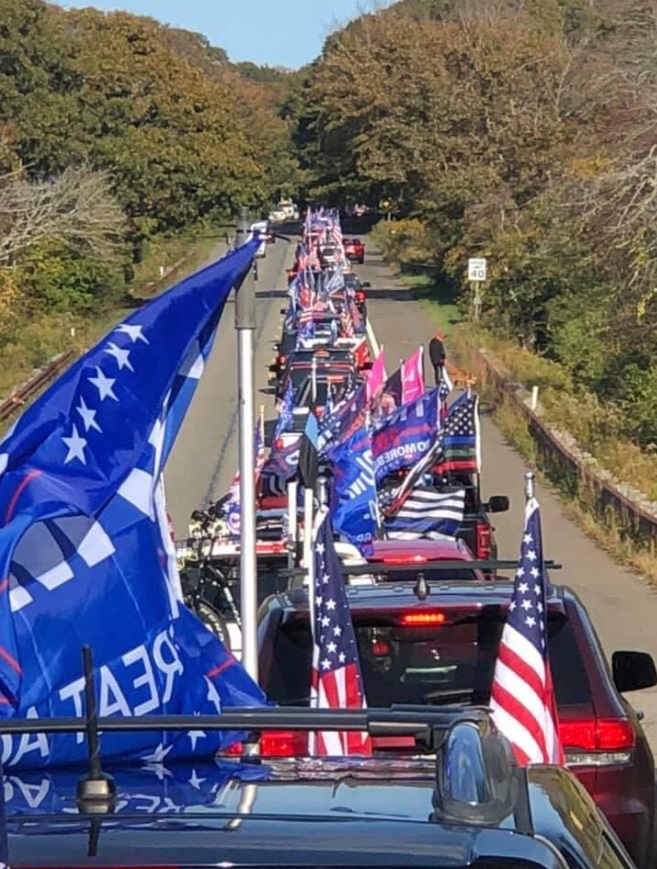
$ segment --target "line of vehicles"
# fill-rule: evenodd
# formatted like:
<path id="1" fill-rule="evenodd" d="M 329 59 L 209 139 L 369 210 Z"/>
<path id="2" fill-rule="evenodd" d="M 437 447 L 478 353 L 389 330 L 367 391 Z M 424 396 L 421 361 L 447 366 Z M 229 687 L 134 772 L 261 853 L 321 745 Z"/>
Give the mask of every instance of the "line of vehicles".
<path id="1" fill-rule="evenodd" d="M 336 539 L 359 650 L 367 706 L 420 710 L 451 715 L 454 709 L 486 708 L 501 633 L 513 586 L 508 562 L 500 562 L 488 513 L 505 512 L 510 507 L 504 495 L 483 499 L 479 475 L 469 476 L 463 525 L 453 540 L 375 540 L 368 555 L 343 539 Z M 557 845 L 569 866 L 628 866 L 623 851 L 582 795 L 585 789 L 640 869 L 657 866 L 657 818 L 654 760 L 637 712 L 623 695 L 657 685 L 657 672 L 650 654 L 618 649 L 608 662 L 586 607 L 575 593 L 552 578 L 547 602 L 551 668 L 557 701 L 560 733 L 571 775 L 565 780 L 557 769 L 527 771 L 522 788 L 544 796 L 532 805 L 532 818 L 539 824 L 551 811 Z M 302 434 L 310 406 L 320 418 L 348 391 L 365 380 L 373 365 L 366 333 L 368 283 L 359 279 L 349 264 L 343 239 L 311 231 L 307 224 L 304 237 L 314 247 L 316 267 L 327 283 L 339 268 L 343 278 L 332 287 L 325 309 L 313 302 L 313 336 L 298 340 L 305 322 L 302 309 L 292 318 L 285 316 L 270 371 L 278 410 L 283 413 L 286 396 L 292 396 L 292 419 L 270 444 L 271 451 L 290 449 Z M 307 708 L 313 650 L 305 570 L 299 566 L 303 548 L 304 520 L 301 504 L 294 519 L 295 536 L 291 536 L 287 492 L 271 493 L 259 485 L 257 523 L 260 683 L 269 698 L 284 707 Z M 207 624 L 241 655 L 239 542 L 226 533 L 223 501 L 193 515 L 190 539 L 181 550 L 183 584 L 194 573 L 196 599 L 190 604 L 203 619 L 199 603 L 213 613 Z M 376 814 L 388 798 L 393 815 L 399 804 L 393 793 L 394 765 L 418 759 L 417 741 L 412 735 L 382 731 L 373 737 L 374 753 L 391 793 L 362 803 Z M 307 748 L 307 732 L 292 726 L 261 733 L 260 755 L 269 759 L 299 758 Z M 517 806 L 505 816 L 480 812 L 477 824 L 490 817 L 490 829 L 523 830 Z M 362 316 L 357 328 L 346 328 L 338 313 L 350 300 Z M 287 276 L 292 282 L 304 266 L 297 257 Z M 533 865 L 531 855 L 517 853 L 514 865 Z M 486 858 L 471 853 L 472 865 L 493 866 Z M 467 821 L 456 812 L 458 828 Z"/>
<path id="2" fill-rule="evenodd" d="M 496 730 L 487 707 L 498 646 L 514 583 L 506 574 L 516 563 L 497 560 L 488 513 L 508 510 L 501 496 L 482 502 L 478 474 L 470 474 L 471 502 L 456 536 L 409 540 L 378 537 L 366 551 L 341 538 L 336 540 L 356 641 L 367 708 L 309 708 L 314 641 L 311 631 L 304 498 L 297 499 L 290 472 L 264 476 L 264 463 L 293 454 L 312 414 L 329 422 L 342 394 L 369 382 L 374 365 L 367 337 L 366 285 L 350 272 L 337 218 L 304 224 L 305 257 L 313 254 L 315 291 L 284 312 L 272 375 L 280 417 L 268 426 L 269 457 L 258 454 L 257 557 L 259 612 L 258 648 L 260 684 L 272 704 L 261 708 L 222 708 L 220 714 L 97 718 L 93 661 L 80 681 L 80 719 L 5 720 L 2 733 L 23 739 L 26 752 L 38 749 L 40 737 L 66 729 L 88 743 L 89 769 L 29 770 L 4 776 L 4 817 L 0 817 L 0 864 L 15 869 L 211 867 L 333 867 L 469 869 L 654 869 L 656 861 L 654 762 L 639 717 L 622 695 L 657 684 L 653 658 L 641 652 L 617 651 L 608 663 L 584 605 L 570 589 L 551 580 L 546 602 L 551 667 L 567 764 L 518 766 L 509 744 Z M 241 652 L 239 538 L 227 517 L 235 508 L 234 492 L 191 517 L 190 536 L 179 548 L 181 579 L 186 605 L 239 656 Z M 187 733 L 190 745 L 189 762 L 168 763 L 166 740 L 140 765 L 113 768 L 103 765 L 101 733 L 140 730 Z M 308 757 L 308 733 L 316 730 L 367 733 L 373 756 Z M 236 733 L 239 740 L 215 759 L 202 755 L 203 738 L 216 729 Z M 323 246 L 335 247 L 329 258 L 320 254 Z M 271 479 L 282 480 L 280 491 L 273 490 Z M 146 692 L 149 674 L 139 678 Z"/>

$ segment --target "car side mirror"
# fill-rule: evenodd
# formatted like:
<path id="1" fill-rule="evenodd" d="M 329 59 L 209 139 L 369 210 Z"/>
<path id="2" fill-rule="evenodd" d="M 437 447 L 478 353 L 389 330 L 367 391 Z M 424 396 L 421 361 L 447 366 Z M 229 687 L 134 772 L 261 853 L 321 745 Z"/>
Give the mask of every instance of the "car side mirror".
<path id="1" fill-rule="evenodd" d="M 510 499 L 506 496 L 495 495 L 490 497 L 488 504 L 488 512 L 493 513 L 498 513 L 507 512 L 510 507 Z"/>
<path id="2" fill-rule="evenodd" d="M 612 669 L 613 679 L 617 690 L 621 693 L 645 689 L 657 685 L 657 671 L 653 658 L 649 653 L 634 651 L 615 651 L 612 655 Z"/>
<path id="3" fill-rule="evenodd" d="M 371 282 L 364 282 L 360 285 L 365 289 L 370 289 L 372 285 L 371 286 Z"/>

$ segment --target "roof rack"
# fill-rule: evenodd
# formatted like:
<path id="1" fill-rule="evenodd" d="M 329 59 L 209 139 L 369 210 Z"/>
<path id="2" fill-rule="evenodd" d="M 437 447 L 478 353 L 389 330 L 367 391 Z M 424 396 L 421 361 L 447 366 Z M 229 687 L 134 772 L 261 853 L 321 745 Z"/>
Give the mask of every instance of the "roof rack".
<path id="1" fill-rule="evenodd" d="M 419 573 L 426 570 L 439 571 L 456 571 L 469 572 L 476 570 L 491 572 L 505 570 L 518 570 L 518 560 L 477 560 L 469 561 L 444 559 L 432 561 L 415 561 L 411 560 L 400 563 L 390 563 L 371 561 L 366 564 L 349 566 L 342 565 L 342 573 L 346 575 L 355 575 L 377 573 L 393 574 L 398 573 L 406 573 L 411 569 L 415 568 Z M 280 571 L 280 575 L 284 577 L 292 577 L 305 576 L 308 571 L 304 568 L 288 568 Z M 545 569 L 552 570 L 563 569 L 563 565 L 550 560 L 544 562 Z"/>
<path id="2" fill-rule="evenodd" d="M 80 814 L 90 816 L 89 855 L 96 855 L 102 818 L 115 811 L 117 790 L 113 777 L 102 772 L 100 732 L 223 730 L 259 732 L 270 728 L 309 732 L 321 730 L 350 730 L 366 732 L 372 736 L 412 736 L 418 745 L 436 754 L 436 776 L 432 818 L 457 820 L 475 824 L 488 824 L 507 816 L 522 790 L 510 743 L 494 729 L 488 708 L 480 707 L 438 707 L 394 705 L 386 709 L 326 710 L 292 707 L 232 708 L 217 715 L 171 715 L 132 717 L 98 717 L 92 651 L 88 645 L 82 649 L 85 690 L 83 718 L 0 719 L 0 735 L 26 733 L 61 734 L 81 732 L 85 733 L 88 753 L 88 768 L 77 784 L 77 803 Z M 242 762 L 261 763 L 261 757 L 246 755 Z M 462 773 L 454 777 L 453 769 L 461 769 Z"/>

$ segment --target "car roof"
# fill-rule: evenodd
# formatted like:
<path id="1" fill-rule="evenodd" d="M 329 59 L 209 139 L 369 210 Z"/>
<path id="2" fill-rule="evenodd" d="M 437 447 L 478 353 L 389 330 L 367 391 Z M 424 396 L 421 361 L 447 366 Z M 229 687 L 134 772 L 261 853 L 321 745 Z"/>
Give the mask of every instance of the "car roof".
<path id="1" fill-rule="evenodd" d="M 513 580 L 452 580 L 429 582 L 430 592 L 426 600 L 420 601 L 415 593 L 414 584 L 390 579 L 372 584 L 356 585 L 347 585 L 346 590 L 350 609 L 354 614 L 360 611 L 390 611 L 408 607 L 441 608 L 472 606 L 480 607 L 489 606 L 504 608 L 508 606 L 513 593 Z M 294 588 L 279 593 L 277 603 L 280 608 L 289 611 L 306 612 L 308 608 L 307 588 Z M 546 603 L 552 612 L 564 612 L 564 601 L 570 590 L 552 585 L 546 597 Z"/>
<path id="2" fill-rule="evenodd" d="M 158 768 L 111 769 L 121 798 L 109 815 L 79 813 L 75 800 L 78 770 L 30 774 L 21 788 L 19 776 L 12 775 L 6 806 L 11 866 L 171 866 L 216 866 L 219 853 L 223 865 L 284 866 L 384 866 L 463 867 L 503 856 L 500 867 L 527 860 L 551 869 L 561 866 L 553 845 L 558 842 L 568 852 L 581 853 L 572 824 L 564 823 L 566 811 L 586 824 L 588 838 L 600 840 L 602 825 L 588 796 L 565 769 L 538 766 L 510 770 L 510 781 L 501 783 L 502 793 L 514 794 L 511 799 L 467 805 L 462 796 L 460 801 L 474 820 L 465 823 L 454 803 L 436 802 L 435 762 L 352 758 L 318 761 L 281 760 L 260 764 L 204 761 L 181 765 L 161 763 Z M 566 810 L 557 798 L 567 785 L 572 785 Z M 534 834 L 548 834 L 552 847 Z"/>

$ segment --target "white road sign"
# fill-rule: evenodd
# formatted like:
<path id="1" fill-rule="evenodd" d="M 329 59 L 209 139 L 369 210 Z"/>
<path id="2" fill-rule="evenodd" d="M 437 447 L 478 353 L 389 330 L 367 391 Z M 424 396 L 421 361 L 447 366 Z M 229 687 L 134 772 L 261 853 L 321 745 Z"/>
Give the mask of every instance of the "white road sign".
<path id="1" fill-rule="evenodd" d="M 469 258 L 468 263 L 468 280 L 472 282 L 482 282 L 487 280 L 487 260 L 484 258 Z"/>

